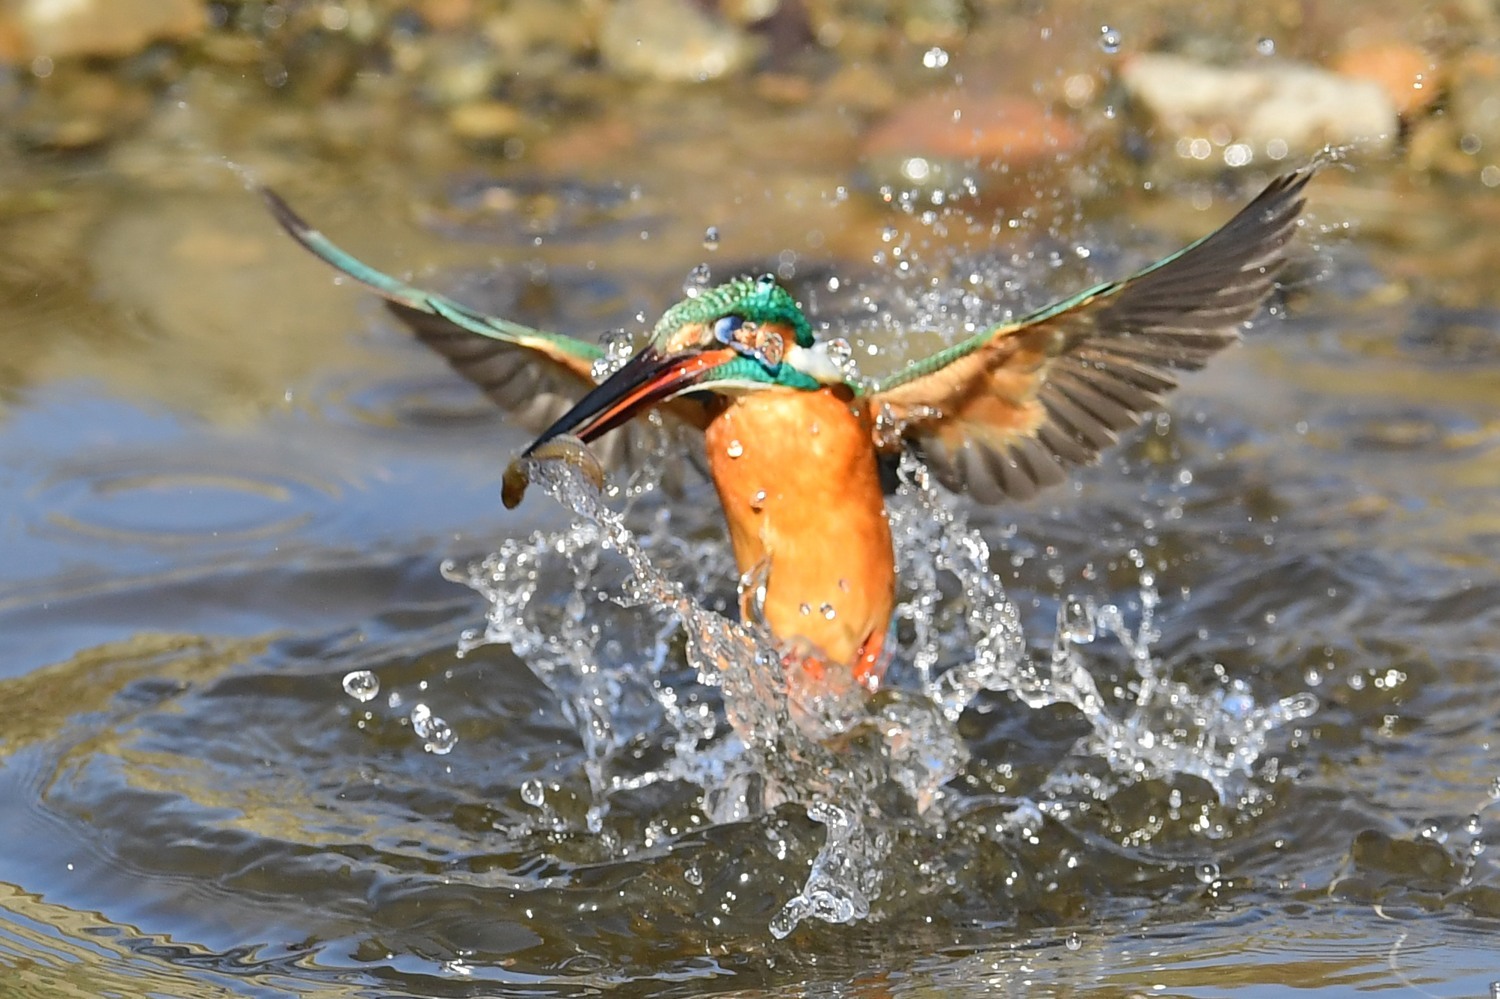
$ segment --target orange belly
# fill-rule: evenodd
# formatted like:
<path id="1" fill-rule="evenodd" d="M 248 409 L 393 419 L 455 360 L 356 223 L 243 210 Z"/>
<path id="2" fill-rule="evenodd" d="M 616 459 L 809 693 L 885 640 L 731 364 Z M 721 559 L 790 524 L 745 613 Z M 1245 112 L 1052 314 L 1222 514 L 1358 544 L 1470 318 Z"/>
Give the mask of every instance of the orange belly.
<path id="1" fill-rule="evenodd" d="M 707 427 L 706 442 L 711 471 L 725 514 L 737 562 L 742 574 L 764 562 L 769 570 L 763 610 L 766 622 L 776 637 L 822 662 L 849 669 L 860 682 L 872 687 L 879 681 L 881 647 L 891 619 L 895 589 L 894 556 L 866 407 L 839 398 L 831 388 L 813 392 L 772 390 L 749 393 L 729 401 Z"/>

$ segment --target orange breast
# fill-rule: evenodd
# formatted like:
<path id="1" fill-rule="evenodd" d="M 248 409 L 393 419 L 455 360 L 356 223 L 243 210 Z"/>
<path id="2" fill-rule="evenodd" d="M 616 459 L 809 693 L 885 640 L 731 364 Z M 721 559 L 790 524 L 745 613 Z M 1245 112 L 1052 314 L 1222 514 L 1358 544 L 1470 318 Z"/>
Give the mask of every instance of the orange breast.
<path id="1" fill-rule="evenodd" d="M 804 647 L 826 662 L 849 667 L 863 683 L 877 678 L 869 675 L 889 625 L 894 602 L 894 556 L 866 407 L 840 398 L 831 388 L 812 392 L 773 389 L 749 393 L 729 401 L 706 429 L 708 457 L 741 573 L 766 560 L 769 570 L 764 608 L 765 620 L 778 639 Z"/>

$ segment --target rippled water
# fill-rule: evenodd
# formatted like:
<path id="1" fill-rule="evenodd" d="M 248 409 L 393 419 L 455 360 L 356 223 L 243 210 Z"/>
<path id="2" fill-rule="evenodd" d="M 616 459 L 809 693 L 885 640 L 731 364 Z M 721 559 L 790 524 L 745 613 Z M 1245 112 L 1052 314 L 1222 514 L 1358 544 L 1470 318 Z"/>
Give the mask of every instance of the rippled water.
<path id="1" fill-rule="evenodd" d="M 909 482 L 893 507 L 905 588 L 890 690 L 875 699 L 788 700 L 756 629 L 731 622 L 738 584 L 710 491 L 598 501 L 565 481 L 510 514 L 498 504 L 500 470 L 523 438 L 352 288 L 338 286 L 275 233 L 233 174 L 201 162 L 177 183 L 38 170 L 34 182 L 66 191 L 47 227 L 25 212 L 7 216 L 0 281 L 23 309 L 0 322 L 7 359 L 0 441 L 0 802 L 0 962 L 26 995 L 496 995 L 644 991 L 665 995 L 1218 994 L 1391 989 L 1466 996 L 1490 990 L 1500 894 L 1494 862 L 1500 758 L 1491 700 L 1499 671 L 1500 314 L 1488 282 L 1444 262 L 1493 252 L 1494 227 L 1465 191 L 1414 190 L 1376 163 L 1322 177 L 1281 308 L 1102 465 L 1034 504 L 987 510 Z M 737 166 L 697 205 L 677 202 L 668 151 L 627 180 L 527 178 L 501 163 L 486 181 L 377 176 L 351 165 L 286 190 L 323 228 L 363 255 L 526 321 L 578 330 L 639 329 L 701 262 L 717 274 L 772 261 L 873 372 L 1001 312 L 1150 257 L 1222 220 L 1240 193 L 1195 210 L 1187 185 L 1142 204 L 1072 201 L 995 252 L 989 206 L 890 208 L 847 192 L 834 168 Z M 1437 228 L 1382 230 L 1382 212 L 1441 220 Z M 709 104 L 673 119 L 686 132 L 720 125 Z"/>

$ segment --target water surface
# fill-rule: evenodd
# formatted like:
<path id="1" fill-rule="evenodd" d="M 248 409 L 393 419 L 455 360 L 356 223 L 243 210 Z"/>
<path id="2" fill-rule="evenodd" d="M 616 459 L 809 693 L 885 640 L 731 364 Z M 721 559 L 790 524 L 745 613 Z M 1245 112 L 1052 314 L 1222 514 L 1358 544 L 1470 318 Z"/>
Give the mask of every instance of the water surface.
<path id="1" fill-rule="evenodd" d="M 0 718 L 0 961 L 25 995 L 561 995 L 628 989 L 664 995 L 1276 994 L 1286 989 L 1476 995 L 1493 987 L 1499 758 L 1491 698 L 1499 670 L 1500 313 L 1488 280 L 1460 263 L 1494 255 L 1493 202 L 1466 188 L 1416 185 L 1394 164 L 1368 160 L 1321 176 L 1276 311 L 1099 466 L 1033 503 L 992 509 L 916 489 L 897 506 L 912 599 L 892 697 L 842 731 L 828 766 L 767 765 L 775 753 L 826 753 L 819 739 L 751 729 L 735 690 L 699 674 L 706 646 L 753 671 L 756 638 L 710 615 L 734 607 L 735 578 L 710 490 L 606 502 L 624 518 L 602 526 L 538 492 L 516 513 L 499 506 L 500 469 L 527 437 L 418 346 L 361 291 L 333 279 L 273 229 L 243 177 L 272 181 L 323 229 L 368 259 L 506 316 L 567 331 L 642 330 L 696 266 L 777 270 L 873 375 L 981 323 L 1147 261 L 1222 222 L 1263 176 L 1141 187 L 1108 151 L 1079 154 L 1022 189 L 1033 213 L 992 201 L 887 203 L 864 188 L 848 122 L 814 102 L 788 111 L 710 89 L 635 96 L 631 155 L 571 162 L 455 154 L 439 163 L 270 144 L 264 119 L 210 142 L 192 122 L 82 161 L 30 159 L 0 217 L 0 400 Z M 1070 699 L 1013 679 L 1057 662 L 1087 675 L 1131 743 L 1110 747 Z M 971 669 L 988 637 L 1020 674 L 964 696 L 952 723 L 926 698 L 941 671 Z M 579 557 L 612 529 L 636 543 L 661 589 L 639 588 L 621 556 Z M 1211 709 L 1248 750 L 1195 741 Z M 368 670 L 380 689 L 366 702 L 346 693 L 346 678 Z M 852 859 L 835 851 L 840 810 L 857 825 Z M 187 83 L 183 117 L 213 107 Z M 1283 724 L 1250 730 L 1280 703 Z M 1165 692 L 1136 712 L 1144 682 Z M 1097 625 L 1115 607 L 1121 635 Z"/>

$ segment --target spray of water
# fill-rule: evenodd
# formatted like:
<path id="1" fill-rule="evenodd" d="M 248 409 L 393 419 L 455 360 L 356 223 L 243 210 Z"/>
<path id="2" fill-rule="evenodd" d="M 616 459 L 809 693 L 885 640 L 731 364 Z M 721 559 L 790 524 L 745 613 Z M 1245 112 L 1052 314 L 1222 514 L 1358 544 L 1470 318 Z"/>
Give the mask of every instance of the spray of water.
<path id="1" fill-rule="evenodd" d="M 822 827 L 824 838 L 801 890 L 771 920 L 770 931 L 781 938 L 807 918 L 842 923 L 866 918 L 879 895 L 892 829 L 915 822 L 940 827 L 958 792 L 947 786 L 969 759 L 956 722 L 981 691 L 1008 693 L 1031 707 L 1071 704 L 1090 725 L 1072 756 L 1105 760 L 1109 777 L 1059 769 L 1033 799 L 1015 802 L 1015 821 L 1035 821 L 1040 805 L 1056 816 L 1081 795 L 1101 798 L 1127 782 L 1187 774 L 1203 779 L 1227 802 L 1246 792 L 1273 728 L 1312 713 L 1316 702 L 1307 694 L 1261 706 L 1239 682 L 1203 694 L 1169 678 L 1152 654 L 1157 598 L 1151 574 L 1142 571 L 1140 620 L 1132 630 L 1120 608 L 1073 597 L 1063 602 L 1049 649 L 1039 653 L 1026 644 L 1017 611 L 990 567 L 990 548 L 953 499 L 931 486 L 920 464 L 903 465 L 901 487 L 889 506 L 901 581 L 893 688 L 870 700 L 861 690 L 804 686 L 754 612 L 754 592 L 766 582 L 761 570 L 740 581 L 751 609 L 747 621 L 733 621 L 696 599 L 734 571 L 722 542 L 690 542 L 671 533 L 665 514 L 638 535 L 589 482 L 563 463 L 537 464 L 532 479 L 576 515 L 569 528 L 511 541 L 480 563 L 446 572 L 483 595 L 489 604 L 485 628 L 463 636 L 463 650 L 487 643 L 507 643 L 552 691 L 582 740 L 592 801 L 586 823 L 600 830 L 613 793 L 661 781 L 685 781 L 701 789 L 702 812 L 710 823 L 741 821 L 791 803 Z M 1106 634 L 1119 641 L 1135 677 L 1124 697 L 1102 695 L 1078 651 Z M 667 762 L 643 773 L 620 759 L 622 748 L 640 733 L 651 733 L 673 751 Z M 621 635 L 620 624 L 606 613 L 635 623 L 634 641 L 602 643 L 601 634 Z M 673 651 L 680 636 L 699 689 L 683 678 Z M 706 687 L 717 691 L 721 705 L 697 695 Z"/>

